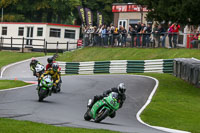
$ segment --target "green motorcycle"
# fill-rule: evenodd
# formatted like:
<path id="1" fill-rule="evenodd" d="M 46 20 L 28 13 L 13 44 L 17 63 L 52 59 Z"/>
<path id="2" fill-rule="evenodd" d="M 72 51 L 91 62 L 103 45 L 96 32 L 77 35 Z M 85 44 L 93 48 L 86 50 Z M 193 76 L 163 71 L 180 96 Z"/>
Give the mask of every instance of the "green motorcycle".
<path id="1" fill-rule="evenodd" d="M 120 104 L 117 99 L 118 99 L 118 93 L 114 92 L 113 92 L 108 95 L 108 96 L 103 98 L 103 99 L 98 101 L 93 105 L 91 109 L 88 109 L 84 116 L 84 119 L 88 121 L 90 121 L 92 119 L 96 122 L 98 123 L 99 122 L 106 118 L 108 116 L 112 115 L 112 113 L 113 113 L 119 109 Z M 91 101 L 91 98 L 88 103 L 88 106 Z"/>
<path id="2" fill-rule="evenodd" d="M 48 75 L 44 76 L 41 80 L 40 85 L 38 90 L 39 102 L 44 101 L 42 100 L 48 96 L 50 92 L 50 88 L 54 87 L 53 86 L 53 81 L 50 75 Z"/>

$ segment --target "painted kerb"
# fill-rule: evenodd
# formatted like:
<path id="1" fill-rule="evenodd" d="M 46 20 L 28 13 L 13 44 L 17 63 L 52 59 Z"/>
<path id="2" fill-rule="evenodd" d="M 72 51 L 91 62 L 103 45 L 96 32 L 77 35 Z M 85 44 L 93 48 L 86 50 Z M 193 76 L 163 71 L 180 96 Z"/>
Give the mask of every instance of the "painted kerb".
<path id="1" fill-rule="evenodd" d="M 63 73 L 61 74 L 88 74 L 107 73 L 144 73 L 148 72 L 161 73 L 173 73 L 173 59 L 160 59 L 156 60 L 121 60 L 103 61 L 99 61 L 93 62 L 95 61 L 89 62 L 58 62 L 61 67 L 63 68 L 61 72 Z"/>

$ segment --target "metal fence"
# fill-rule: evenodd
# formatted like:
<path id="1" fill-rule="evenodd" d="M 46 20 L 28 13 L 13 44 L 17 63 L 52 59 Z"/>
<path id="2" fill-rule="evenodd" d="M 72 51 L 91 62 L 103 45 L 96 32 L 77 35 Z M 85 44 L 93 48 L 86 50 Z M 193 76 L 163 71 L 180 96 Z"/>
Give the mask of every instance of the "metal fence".
<path id="1" fill-rule="evenodd" d="M 6 49 L 13 50 L 19 50 L 23 53 L 28 49 L 30 50 L 44 52 L 46 55 L 47 53 L 52 51 L 57 53 L 59 52 L 68 51 L 74 49 L 75 49 L 79 46 L 77 46 L 77 42 L 57 42 L 49 42 L 44 39 L 38 39 L 22 38 L 16 38 L 10 37 L 12 38 L 7 38 L 1 37 L 0 40 L 0 50 Z"/>
<path id="2" fill-rule="evenodd" d="M 196 33 L 179 33 L 181 34 L 162 32 L 164 33 L 158 33 L 156 34 L 152 32 L 153 33 L 138 33 L 130 34 L 132 33 L 122 34 L 108 34 L 88 33 L 84 33 L 83 36 L 83 42 L 85 46 L 98 46 L 125 47 L 148 47 L 152 48 L 159 47 L 176 48 L 179 44 L 183 45 L 184 42 L 184 40 L 186 45 L 189 45 L 188 48 L 199 48 L 200 41 L 194 39 L 194 36 L 198 34 Z"/>

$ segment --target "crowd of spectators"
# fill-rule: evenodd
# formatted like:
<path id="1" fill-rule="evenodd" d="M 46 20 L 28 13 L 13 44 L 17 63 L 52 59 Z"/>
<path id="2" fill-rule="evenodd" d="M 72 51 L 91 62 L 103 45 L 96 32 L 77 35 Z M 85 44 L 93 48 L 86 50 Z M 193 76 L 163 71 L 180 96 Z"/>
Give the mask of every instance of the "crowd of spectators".
<path id="1" fill-rule="evenodd" d="M 161 24 L 159 24 L 155 23 L 154 25 L 150 24 L 146 24 L 139 22 L 137 24 L 133 25 L 129 25 L 128 30 L 127 32 L 126 28 L 120 25 L 119 28 L 115 26 L 111 23 L 109 26 L 105 25 L 101 25 L 92 27 L 87 25 L 84 29 L 83 27 L 84 42 L 85 46 L 90 46 L 88 45 L 95 46 L 123 46 L 121 47 L 127 46 L 127 37 L 130 38 L 128 43 L 130 47 L 156 47 L 154 48 L 161 47 L 167 47 L 166 44 L 166 37 L 168 37 L 169 43 L 168 49 L 169 48 L 175 48 L 177 47 L 177 43 L 180 26 L 177 23 L 169 24 L 168 27 L 165 27 Z"/>

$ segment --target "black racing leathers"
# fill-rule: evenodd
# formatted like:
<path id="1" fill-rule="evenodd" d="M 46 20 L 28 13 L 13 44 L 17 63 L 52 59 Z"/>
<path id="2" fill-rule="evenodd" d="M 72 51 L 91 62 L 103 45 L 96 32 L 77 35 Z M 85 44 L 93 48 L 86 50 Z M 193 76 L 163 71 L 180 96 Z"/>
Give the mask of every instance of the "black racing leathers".
<path id="1" fill-rule="evenodd" d="M 94 106 L 92 105 L 97 102 L 97 101 L 102 99 L 107 96 L 112 92 L 114 92 L 118 93 L 118 100 L 120 104 L 120 107 L 118 108 L 121 108 L 123 104 L 126 99 L 126 96 L 123 92 L 123 94 L 118 92 L 118 90 L 115 86 L 114 88 L 112 88 L 104 92 L 103 91 L 103 95 L 98 95 L 94 96 L 94 98 L 90 106 L 90 107 Z"/>

